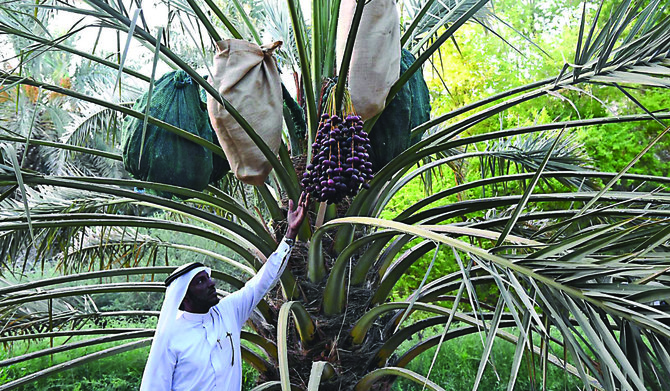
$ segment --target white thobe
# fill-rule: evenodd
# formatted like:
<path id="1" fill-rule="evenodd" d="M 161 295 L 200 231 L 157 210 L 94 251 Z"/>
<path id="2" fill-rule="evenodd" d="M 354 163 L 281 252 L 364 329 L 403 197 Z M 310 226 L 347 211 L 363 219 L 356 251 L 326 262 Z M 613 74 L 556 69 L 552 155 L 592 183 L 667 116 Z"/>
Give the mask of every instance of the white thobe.
<path id="1" fill-rule="evenodd" d="M 241 329 L 259 302 L 276 283 L 286 265 L 291 248 L 288 244 L 282 241 L 276 251 L 272 254 L 254 277 L 247 282 L 243 288 L 227 296 L 205 314 L 199 314 L 180 312 L 173 326 L 169 328 L 167 353 L 150 378 L 143 381 L 143 389 L 161 391 L 241 391 L 242 367 L 240 340 Z"/>

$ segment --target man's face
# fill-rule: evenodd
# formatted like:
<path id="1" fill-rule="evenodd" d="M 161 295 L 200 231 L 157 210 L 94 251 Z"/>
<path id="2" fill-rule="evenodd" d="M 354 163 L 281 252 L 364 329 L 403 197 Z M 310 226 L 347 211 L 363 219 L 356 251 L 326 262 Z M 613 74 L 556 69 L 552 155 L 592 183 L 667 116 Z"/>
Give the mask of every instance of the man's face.
<path id="1" fill-rule="evenodd" d="M 219 299 L 216 293 L 215 283 L 209 276 L 206 271 L 201 271 L 193 277 L 190 283 L 185 297 L 183 302 L 185 311 L 199 313 L 206 313 L 210 308 L 218 303 Z"/>

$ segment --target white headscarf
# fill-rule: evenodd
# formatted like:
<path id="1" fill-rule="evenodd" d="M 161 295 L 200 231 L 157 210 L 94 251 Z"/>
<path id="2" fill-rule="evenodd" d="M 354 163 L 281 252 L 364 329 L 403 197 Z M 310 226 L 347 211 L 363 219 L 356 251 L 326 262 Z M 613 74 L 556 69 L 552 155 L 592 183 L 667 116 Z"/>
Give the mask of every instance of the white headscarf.
<path id="1" fill-rule="evenodd" d="M 179 313 L 179 308 L 184 298 L 190 283 L 194 276 L 205 270 L 211 276 L 211 269 L 203 266 L 199 266 L 187 272 L 173 280 L 167 287 L 158 322 L 154 336 L 150 352 L 143 375 L 141 391 L 149 391 L 145 386 L 145 379 L 153 375 L 155 372 L 154 368 L 159 365 L 161 359 L 167 353 L 168 341 L 167 335 L 170 327 L 176 319 Z M 173 276 L 193 264 L 187 264 L 176 269 L 172 274 Z"/>

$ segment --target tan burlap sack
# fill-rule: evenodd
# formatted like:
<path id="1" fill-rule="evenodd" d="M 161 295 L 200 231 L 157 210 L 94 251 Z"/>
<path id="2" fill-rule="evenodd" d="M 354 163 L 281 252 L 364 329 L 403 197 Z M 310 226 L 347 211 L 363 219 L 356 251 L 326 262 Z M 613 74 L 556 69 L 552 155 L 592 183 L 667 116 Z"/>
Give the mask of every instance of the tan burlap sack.
<path id="1" fill-rule="evenodd" d="M 365 120 L 369 119 L 382 111 L 390 88 L 399 77 L 401 52 L 399 14 L 396 6 L 397 0 L 373 0 L 365 5 L 353 50 L 349 73 L 349 87 L 354 108 L 358 114 Z M 336 50 L 338 69 L 341 63 L 357 2 L 356 0 L 342 0 L 339 15 Z"/>
<path id="2" fill-rule="evenodd" d="M 277 42 L 260 47 L 256 44 L 241 40 L 230 39 L 217 42 L 218 51 L 215 55 L 212 84 L 222 96 L 232 104 L 248 122 L 276 155 L 280 147 L 282 130 L 282 96 L 281 81 L 275 60 L 272 55 L 274 50 L 283 43 Z M 222 105 L 208 95 L 207 102 L 209 117 L 233 172 L 238 179 L 245 183 L 253 185 L 261 185 L 272 170 L 270 163 L 244 130 Z"/>

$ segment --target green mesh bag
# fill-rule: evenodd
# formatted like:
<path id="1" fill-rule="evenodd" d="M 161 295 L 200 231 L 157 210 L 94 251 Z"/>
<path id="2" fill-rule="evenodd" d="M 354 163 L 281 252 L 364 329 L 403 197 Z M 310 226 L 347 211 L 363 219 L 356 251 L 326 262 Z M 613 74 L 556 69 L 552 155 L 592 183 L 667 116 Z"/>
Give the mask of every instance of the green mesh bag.
<path id="1" fill-rule="evenodd" d="M 405 150 L 420 140 L 422 135 L 411 136 L 411 130 L 430 119 L 430 100 L 429 91 L 420 68 L 413 75 L 384 110 L 373 127 L 369 137 L 371 146 L 370 157 L 372 164 L 373 171 L 376 172 Z M 412 64 L 415 60 L 414 56 L 408 51 L 403 48 L 401 60 L 400 74 L 404 73 Z"/>
<path id="2" fill-rule="evenodd" d="M 134 178 L 149 181 L 179 186 L 202 191 L 211 181 L 220 179 L 225 173 L 228 162 L 218 157 L 214 158 L 213 153 L 205 148 L 154 125 L 148 124 L 144 138 L 144 147 L 142 147 L 143 120 L 128 116 L 123 123 L 122 143 L 124 167 Z M 218 143 L 210 125 L 206 109 L 199 96 L 199 87 L 186 72 L 180 70 L 165 74 L 155 82 L 149 115 L 210 141 Z M 143 94 L 136 102 L 133 109 L 144 113 L 147 103 L 147 94 Z M 159 193 L 159 195 L 168 197 L 172 195 Z"/>

